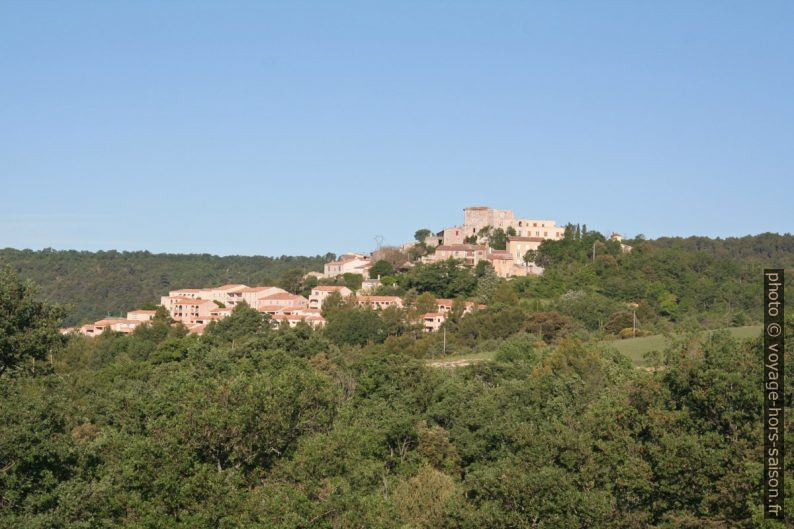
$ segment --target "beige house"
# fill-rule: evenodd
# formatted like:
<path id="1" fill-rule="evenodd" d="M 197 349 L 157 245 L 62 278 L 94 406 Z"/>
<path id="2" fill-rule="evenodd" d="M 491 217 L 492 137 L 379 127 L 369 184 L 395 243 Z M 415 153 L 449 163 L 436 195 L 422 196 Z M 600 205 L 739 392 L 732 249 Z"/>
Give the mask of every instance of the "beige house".
<path id="1" fill-rule="evenodd" d="M 537 251 L 542 243 L 545 239 L 537 237 L 529 237 L 514 236 L 508 237 L 507 250 L 513 258 L 516 266 L 525 268 L 523 273 L 516 272 L 512 275 L 541 275 L 543 272 L 543 267 L 538 266 L 533 262 L 527 264 L 524 260 L 525 254 L 529 251 Z"/>
<path id="2" fill-rule="evenodd" d="M 526 275 L 520 273 L 524 270 L 522 266 L 518 268 L 519 273 L 516 273 L 516 266 L 512 254 L 506 250 L 494 250 L 489 254 L 487 258 L 492 265 L 497 276 L 504 278 L 516 275 Z"/>
<path id="3" fill-rule="evenodd" d="M 347 298 L 353 294 L 352 290 L 344 286 L 320 285 L 312 288 L 309 299 L 309 308 L 321 309 L 324 301 L 329 295 L 335 292 L 338 292 L 342 298 Z"/>
<path id="4" fill-rule="evenodd" d="M 623 243 L 622 240 L 623 239 L 622 235 L 614 231 L 611 235 L 610 239 L 619 243 L 620 243 L 621 251 L 622 253 L 626 253 L 631 252 L 632 246 Z"/>
<path id="5" fill-rule="evenodd" d="M 201 289 L 191 288 L 183 288 L 185 289 L 180 289 L 169 291 L 168 296 L 176 298 L 191 298 L 193 299 L 200 298 Z"/>
<path id="6" fill-rule="evenodd" d="M 273 286 L 257 286 L 255 287 L 246 287 L 239 291 L 243 300 L 252 308 L 258 308 L 259 304 L 259 300 L 275 294 L 285 294 L 288 292 L 281 288 Z"/>
<path id="7" fill-rule="evenodd" d="M 439 330 L 446 319 L 446 313 L 436 312 L 434 313 L 427 313 L 422 315 L 422 324 L 424 332 L 435 332 Z"/>
<path id="8" fill-rule="evenodd" d="M 446 228 L 440 232 L 441 244 L 436 246 L 449 245 L 456 245 L 463 244 L 466 237 L 472 235 L 476 235 L 476 230 L 470 233 L 469 234 L 464 226 L 456 226 L 454 227 Z"/>
<path id="9" fill-rule="evenodd" d="M 524 255 L 529 251 L 537 251 L 544 239 L 539 237 L 508 236 L 507 250 L 513 257 L 517 263 L 523 263 Z"/>
<path id="10" fill-rule="evenodd" d="M 135 320 L 145 322 L 151 321 L 154 317 L 156 313 L 156 310 L 136 310 L 127 312 L 127 320 Z"/>
<path id="11" fill-rule="evenodd" d="M 437 311 L 441 313 L 446 313 L 451 312 L 453 305 L 455 300 L 451 299 L 443 298 L 436 299 Z M 468 314 L 479 308 L 484 308 L 486 305 L 479 305 L 473 302 L 469 301 L 464 301 L 464 307 L 463 314 Z"/>
<path id="12" fill-rule="evenodd" d="M 360 306 L 368 306 L 374 310 L 381 310 L 392 306 L 401 307 L 403 306 L 403 302 L 401 298 L 396 296 L 358 296 L 353 298 L 354 302 Z"/>
<path id="13" fill-rule="evenodd" d="M 276 293 L 259 299 L 256 308 L 264 312 L 275 307 L 309 307 L 309 300 L 302 296 L 284 292 L 280 293 Z"/>
<path id="14" fill-rule="evenodd" d="M 446 260 L 451 258 L 461 260 L 466 266 L 476 266 L 481 260 L 486 258 L 488 253 L 488 247 L 484 245 L 460 244 L 454 244 L 450 245 L 444 244 L 436 248 L 435 253 L 423 258 L 423 262 L 428 262 L 432 263 Z"/>
<path id="15" fill-rule="evenodd" d="M 90 324 L 82 325 L 77 332 L 87 336 L 97 336 L 101 334 L 106 330 L 110 330 L 126 334 L 130 333 L 143 322 L 139 320 L 133 320 L 121 318 L 105 318 Z"/>
<path id="16" fill-rule="evenodd" d="M 324 276 L 327 278 L 333 278 L 346 273 L 361 274 L 365 279 L 369 277 L 368 271 L 372 264 L 370 256 L 362 254 L 351 253 L 340 256 L 337 260 L 324 264 Z"/>
<path id="17" fill-rule="evenodd" d="M 218 287 L 199 289 L 197 298 L 216 301 L 220 302 L 227 306 L 234 306 L 243 300 L 243 295 L 242 291 L 248 287 L 242 284 L 227 284 Z"/>
<path id="18" fill-rule="evenodd" d="M 199 319 L 209 317 L 211 311 L 217 309 L 218 305 L 213 301 L 206 299 L 195 299 L 165 296 L 161 298 L 161 305 L 165 307 L 172 319 L 184 322 L 192 322 Z"/>

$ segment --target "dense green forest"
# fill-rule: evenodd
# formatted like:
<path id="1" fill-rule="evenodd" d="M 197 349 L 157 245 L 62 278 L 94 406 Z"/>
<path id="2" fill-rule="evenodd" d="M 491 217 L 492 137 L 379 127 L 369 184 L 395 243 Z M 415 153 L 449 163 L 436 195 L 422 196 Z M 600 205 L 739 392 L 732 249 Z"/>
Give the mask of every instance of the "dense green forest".
<path id="1" fill-rule="evenodd" d="M 272 284 L 292 281 L 291 272 L 321 271 L 323 263 L 333 258 L 333 254 L 310 257 L 217 256 L 206 254 L 154 254 L 145 251 L 133 252 L 102 251 L 98 252 L 74 251 L 0 249 L 0 266 L 11 266 L 22 276 L 33 280 L 38 286 L 42 299 L 55 303 L 73 305 L 64 324 L 70 325 L 98 319 L 107 315 L 118 315 L 145 305 L 159 302 L 160 296 L 166 295 L 170 289 L 221 285 L 229 283 L 258 284 Z"/>
<path id="2" fill-rule="evenodd" d="M 37 300 L 31 287 L 8 268 L 0 273 L 0 527 L 7 528 L 377 528 L 702 529 L 783 527 L 762 519 L 762 346 L 759 338 L 737 343 L 726 333 L 681 333 L 650 371 L 638 369 L 612 349 L 561 330 L 551 320 L 541 333 L 534 330 L 535 322 L 569 317 L 555 311 L 526 307 L 527 293 L 497 282 L 489 309 L 451 319 L 449 338 L 496 351 L 494 361 L 456 369 L 429 368 L 425 358 L 437 353 L 438 334 L 417 333 L 404 313 L 388 309 L 377 314 L 336 300 L 326 308 L 327 329 L 272 327 L 264 316 L 242 304 L 231 317 L 211 324 L 203 337 L 188 334 L 161 311 L 153 323 L 127 336 L 108 332 L 97 338 L 58 335 L 62 309 Z M 794 320 L 787 319 L 787 402 L 792 402 Z M 787 512 L 794 512 L 794 484 L 788 458 Z M 412 302 L 421 306 L 431 294 L 425 293 Z"/>
<path id="3" fill-rule="evenodd" d="M 564 240 L 545 242 L 534 258 L 547 269 L 543 276 L 501 280 L 485 262 L 472 270 L 453 260 L 402 268 L 386 260 L 376 263 L 384 281 L 379 293 L 403 295 L 406 307 L 372 311 L 331 295 L 323 306 L 326 328 L 272 326 L 267 316 L 241 304 L 229 318 L 211 323 L 203 336 L 190 335 L 161 310 L 153 322 L 127 336 L 110 332 L 96 338 L 58 335 L 62 322 L 143 305 L 178 284 L 278 283 L 296 292 L 308 290 L 314 280 L 301 281 L 304 270 L 318 269 L 325 258 L 260 258 L 4 250 L 0 275 L 0 528 L 400 528 L 515 528 L 738 529 L 783 527 L 762 519 L 761 337 L 739 342 L 725 332 L 702 332 L 761 320 L 761 272 L 764 267 L 794 268 L 794 237 L 770 234 L 736 239 L 632 239 L 630 253 L 599 233 L 571 225 Z M 604 339 L 664 332 L 671 345 L 649 358 L 650 368 L 639 368 L 605 343 Z M 422 333 L 416 317 L 435 308 L 436 297 L 456 299 L 442 333 Z M 487 352 L 487 361 L 456 368 L 431 367 L 435 359 Z M 792 402 L 794 319 L 787 319 L 787 402 Z M 794 512 L 794 479 L 786 480 L 788 513 Z M 487 303 L 487 307 L 464 315 L 466 299 Z"/>

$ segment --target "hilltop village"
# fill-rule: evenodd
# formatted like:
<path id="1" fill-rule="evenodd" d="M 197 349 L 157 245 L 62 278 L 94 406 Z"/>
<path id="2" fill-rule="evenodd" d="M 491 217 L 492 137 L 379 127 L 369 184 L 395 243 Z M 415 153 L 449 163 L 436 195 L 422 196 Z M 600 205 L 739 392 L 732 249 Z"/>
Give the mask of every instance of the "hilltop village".
<path id="1" fill-rule="evenodd" d="M 536 252 L 543 241 L 563 239 L 566 231 L 552 220 L 516 218 L 512 211 L 480 207 L 464 208 L 464 224 L 447 228 L 435 233 L 426 229 L 417 231 L 415 241 L 396 247 L 381 248 L 369 254 L 350 252 L 324 264 L 323 272 L 309 272 L 302 277 L 308 286 L 308 296 L 297 294 L 276 286 L 249 286 L 242 284 L 228 284 L 216 287 L 194 287 L 175 289 L 160 298 L 158 306 L 163 308 L 171 319 L 184 325 L 190 333 L 202 334 L 210 322 L 228 317 L 237 306 L 243 303 L 269 316 L 272 324 L 295 326 L 302 322 L 315 328 L 324 326 L 323 304 L 332 293 L 348 302 L 378 310 L 390 307 L 404 308 L 410 303 L 398 296 L 373 295 L 382 285 L 383 263 L 388 263 L 388 271 L 409 269 L 418 263 L 431 264 L 453 259 L 465 266 L 474 268 L 490 265 L 495 275 L 502 278 L 543 274 L 543 268 L 535 264 Z M 75 332 L 88 336 L 96 336 L 108 330 L 127 334 L 156 317 L 157 309 L 130 310 L 124 318 L 106 318 L 78 327 L 62 329 L 63 333 Z M 417 314 L 417 323 L 426 332 L 438 331 L 453 308 L 453 299 L 435 299 L 433 311 Z M 464 314 L 485 306 L 472 301 L 465 301 L 462 308 Z M 355 289 L 343 284 L 329 284 L 349 277 L 358 278 Z M 621 240 L 615 233 L 613 239 Z"/>

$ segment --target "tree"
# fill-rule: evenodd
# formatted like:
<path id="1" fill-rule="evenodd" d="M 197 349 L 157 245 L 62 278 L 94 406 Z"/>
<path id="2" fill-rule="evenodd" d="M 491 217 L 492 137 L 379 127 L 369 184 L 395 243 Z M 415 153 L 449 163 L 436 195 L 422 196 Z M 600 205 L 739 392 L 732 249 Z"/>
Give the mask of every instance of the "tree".
<path id="1" fill-rule="evenodd" d="M 467 297 L 473 293 L 477 285 L 477 281 L 470 269 L 462 265 L 459 261 L 450 259 L 430 264 L 418 264 L 407 272 L 397 276 L 398 284 L 405 289 L 414 289 L 418 292 L 430 292 L 436 296 L 444 298 Z"/>
<path id="2" fill-rule="evenodd" d="M 265 315 L 250 307 L 244 302 L 235 306 L 230 316 L 223 319 L 210 322 L 205 331 L 206 336 L 229 342 L 243 338 L 265 333 L 269 331 L 270 327 L 269 316 Z"/>
<path id="3" fill-rule="evenodd" d="M 523 256 L 523 260 L 527 268 L 530 264 L 535 262 L 537 258 L 538 252 L 535 250 L 527 250 L 527 251 Z"/>
<path id="4" fill-rule="evenodd" d="M 67 313 L 63 308 L 46 304 L 35 299 L 36 289 L 30 281 L 22 282 L 10 267 L 5 267 L 0 272 L 0 375 L 14 370 L 30 361 L 43 360 L 50 354 L 58 350 L 64 344 L 64 339 L 58 331 L 58 325 Z"/>
<path id="5" fill-rule="evenodd" d="M 497 250 L 505 250 L 507 243 L 507 235 L 502 228 L 497 228 L 490 233 L 489 240 L 489 244 L 492 249 Z"/>
<path id="6" fill-rule="evenodd" d="M 550 343 L 567 336 L 574 332 L 577 328 L 575 322 L 568 316 L 555 312 L 536 312 L 528 315 L 524 324 L 524 328 L 527 332 L 535 334 L 547 343 Z"/>
<path id="7" fill-rule="evenodd" d="M 512 306 L 518 305 L 519 299 L 516 293 L 509 283 L 505 281 L 501 281 L 496 288 L 491 298 L 492 303 L 497 304 L 502 304 Z"/>
<path id="8" fill-rule="evenodd" d="M 355 292 L 361 288 L 363 281 L 363 274 L 345 273 L 342 277 L 346 287 Z"/>
<path id="9" fill-rule="evenodd" d="M 499 284 L 499 277 L 491 264 L 487 261 L 480 261 L 477 265 L 478 267 L 484 263 L 488 266 L 482 266 L 482 273 L 478 274 L 477 281 L 477 297 L 484 303 L 490 303 L 496 289 Z"/>
<path id="10" fill-rule="evenodd" d="M 326 338 L 339 345 L 365 345 L 369 342 L 379 343 L 385 339 L 385 331 L 383 323 L 376 312 L 370 309 L 357 307 L 332 312 L 328 314 L 327 322 L 324 332 Z"/>
<path id="11" fill-rule="evenodd" d="M 518 234 L 513 226 L 509 226 L 506 230 L 506 235 L 509 236 L 515 236 Z"/>
<path id="12" fill-rule="evenodd" d="M 322 315 L 326 318 L 335 311 L 344 309 L 350 304 L 344 299 L 338 291 L 334 291 L 327 295 L 323 301 L 321 309 Z"/>
<path id="13" fill-rule="evenodd" d="M 415 261 L 424 256 L 432 253 L 433 249 L 423 242 L 419 242 L 410 248 L 408 251 L 409 258 L 413 261 Z"/>
<path id="14" fill-rule="evenodd" d="M 395 274 L 394 266 L 388 261 L 384 260 L 379 260 L 370 268 L 369 273 L 370 278 L 376 278 L 384 276 L 390 276 Z"/>
<path id="15" fill-rule="evenodd" d="M 436 298 L 429 292 L 425 292 L 417 297 L 415 305 L 416 310 L 419 315 L 432 312 L 436 312 L 437 310 Z"/>
<path id="16" fill-rule="evenodd" d="M 278 285 L 291 293 L 297 294 L 302 290 L 303 272 L 297 268 L 286 272 L 282 275 Z"/>
<path id="17" fill-rule="evenodd" d="M 424 242 L 426 238 L 432 234 L 431 230 L 427 229 L 420 229 L 415 232 L 414 237 L 417 242 L 422 243 Z"/>

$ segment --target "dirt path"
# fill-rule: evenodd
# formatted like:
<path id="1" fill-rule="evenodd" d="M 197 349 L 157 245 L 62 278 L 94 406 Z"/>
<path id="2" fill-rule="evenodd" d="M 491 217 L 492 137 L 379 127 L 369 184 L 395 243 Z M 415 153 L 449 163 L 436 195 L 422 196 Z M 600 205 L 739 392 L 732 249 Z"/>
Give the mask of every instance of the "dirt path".
<path id="1" fill-rule="evenodd" d="M 441 368 L 450 368 L 463 367 L 484 361 L 483 359 L 460 359 L 462 360 L 439 361 L 432 362 L 428 364 L 430 367 Z"/>

